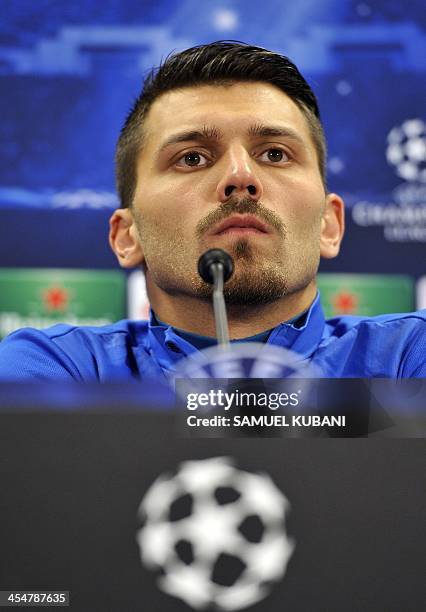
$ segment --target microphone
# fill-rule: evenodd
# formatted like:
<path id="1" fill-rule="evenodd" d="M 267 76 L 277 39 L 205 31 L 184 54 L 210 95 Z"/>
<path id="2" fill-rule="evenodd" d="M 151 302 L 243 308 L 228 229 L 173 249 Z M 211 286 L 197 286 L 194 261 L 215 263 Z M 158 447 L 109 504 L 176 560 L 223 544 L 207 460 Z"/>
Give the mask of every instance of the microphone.
<path id="1" fill-rule="evenodd" d="M 214 286 L 213 295 L 213 306 L 218 344 L 225 347 L 229 347 L 229 334 L 225 302 L 223 294 L 224 283 L 228 281 L 233 272 L 233 261 L 230 255 L 221 249 L 210 249 L 201 256 L 198 261 L 198 271 L 201 277 L 205 282 Z"/>

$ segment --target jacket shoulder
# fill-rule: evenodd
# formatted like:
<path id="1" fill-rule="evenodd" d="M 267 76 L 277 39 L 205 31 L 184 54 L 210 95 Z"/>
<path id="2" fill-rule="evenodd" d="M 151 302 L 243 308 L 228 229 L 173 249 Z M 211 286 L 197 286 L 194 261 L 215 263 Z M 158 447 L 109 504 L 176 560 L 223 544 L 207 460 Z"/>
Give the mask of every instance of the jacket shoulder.
<path id="1" fill-rule="evenodd" d="M 96 327 L 82 327 L 59 324 L 46 329 L 23 328 L 12 333 L 0 343 L 0 380 L 21 380 L 25 379 L 42 380 L 52 379 L 85 381 L 98 379 L 99 361 L 107 361 L 109 356 L 125 353 L 125 347 L 137 341 L 136 336 L 143 333 L 143 322 L 123 320 L 113 324 Z M 123 364 L 126 359 L 123 354 Z"/>
<path id="2" fill-rule="evenodd" d="M 332 335 L 340 335 L 354 328 L 365 327 L 376 327 L 390 330 L 401 326 L 410 327 L 416 327 L 419 332 L 426 333 L 426 309 L 407 313 L 401 313 L 387 314 L 369 317 L 347 315 L 337 316 L 329 319 L 325 322 Z"/>
<path id="3" fill-rule="evenodd" d="M 365 317 L 345 316 L 332 318 L 326 322 L 326 333 L 323 346 L 333 346 L 342 348 L 341 359 L 350 363 L 361 364 L 356 371 L 364 371 L 366 376 L 401 377 L 426 377 L 426 309 L 414 312 L 381 315 L 373 317 Z"/>

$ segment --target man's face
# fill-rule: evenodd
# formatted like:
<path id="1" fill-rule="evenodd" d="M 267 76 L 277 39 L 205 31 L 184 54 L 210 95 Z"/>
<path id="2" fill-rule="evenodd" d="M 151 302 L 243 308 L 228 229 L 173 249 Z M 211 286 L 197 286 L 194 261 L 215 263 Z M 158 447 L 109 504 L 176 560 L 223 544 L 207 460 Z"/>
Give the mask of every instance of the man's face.
<path id="1" fill-rule="evenodd" d="M 316 151 L 304 115 L 292 100 L 277 88 L 269 84 L 254 82 L 227 86 L 205 85 L 175 90 L 161 96 L 151 106 L 144 127 L 144 147 L 137 160 L 137 183 L 133 206 L 133 214 L 143 253 L 148 281 L 171 295 L 187 295 L 207 298 L 211 292 L 197 274 L 197 260 L 203 252 L 213 247 L 226 249 L 234 259 L 234 275 L 226 286 L 227 302 L 235 304 L 257 304 L 270 302 L 304 288 L 314 279 L 319 264 L 322 221 L 326 197 L 318 166 Z"/>

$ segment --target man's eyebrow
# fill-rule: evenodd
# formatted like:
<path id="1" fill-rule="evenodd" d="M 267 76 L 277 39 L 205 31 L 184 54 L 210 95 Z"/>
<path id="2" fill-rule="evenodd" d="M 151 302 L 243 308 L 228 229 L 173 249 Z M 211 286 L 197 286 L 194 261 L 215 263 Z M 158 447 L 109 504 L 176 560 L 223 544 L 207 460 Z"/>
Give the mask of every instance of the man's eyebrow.
<path id="1" fill-rule="evenodd" d="M 166 139 L 164 143 L 162 143 L 159 149 L 161 151 L 170 146 L 174 144 L 190 141 L 203 141 L 210 140 L 219 141 L 222 136 L 222 134 L 218 128 L 214 127 L 203 126 L 201 129 L 191 130 L 187 130 L 173 135 Z"/>
<path id="2" fill-rule="evenodd" d="M 219 142 L 223 135 L 221 131 L 216 126 L 204 126 L 199 129 L 186 130 L 172 135 L 163 142 L 159 148 L 159 154 L 168 147 L 175 144 L 191 141 L 212 141 Z M 249 127 L 247 132 L 250 137 L 282 137 L 292 139 L 304 145 L 306 144 L 298 132 L 289 127 L 269 125 L 257 123 Z"/>
<path id="3" fill-rule="evenodd" d="M 249 136 L 256 137 L 282 137 L 291 139 L 296 141 L 304 145 L 306 144 L 303 139 L 301 135 L 296 131 L 289 127 L 269 125 L 264 124 L 256 123 L 249 128 L 248 132 Z"/>

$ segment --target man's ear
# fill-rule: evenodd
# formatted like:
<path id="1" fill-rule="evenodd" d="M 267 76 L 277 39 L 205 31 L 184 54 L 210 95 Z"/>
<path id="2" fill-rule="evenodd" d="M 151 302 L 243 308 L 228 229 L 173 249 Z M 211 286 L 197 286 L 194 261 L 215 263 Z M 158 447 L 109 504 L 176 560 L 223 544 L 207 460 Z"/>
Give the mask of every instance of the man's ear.
<path id="1" fill-rule="evenodd" d="M 109 243 L 117 258 L 120 265 L 124 268 L 131 268 L 141 265 L 144 260 L 143 251 L 140 243 L 138 234 L 131 210 L 127 208 L 125 209 L 117 209 L 113 214 L 110 219 Z"/>
<path id="2" fill-rule="evenodd" d="M 321 222 L 320 251 L 321 257 L 328 258 L 333 258 L 338 255 L 344 232 L 344 202 L 337 194 L 331 193 L 326 196 L 326 203 Z"/>

